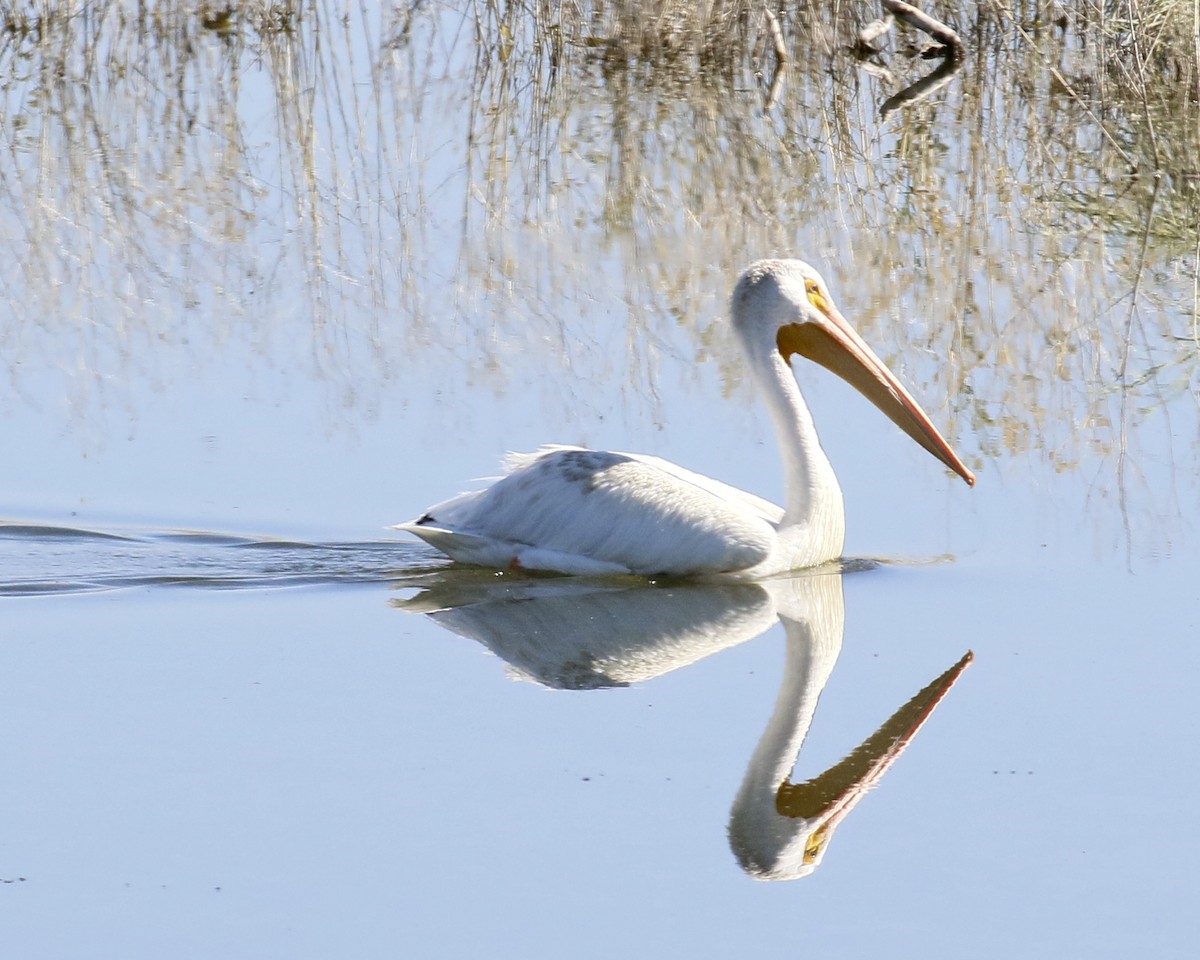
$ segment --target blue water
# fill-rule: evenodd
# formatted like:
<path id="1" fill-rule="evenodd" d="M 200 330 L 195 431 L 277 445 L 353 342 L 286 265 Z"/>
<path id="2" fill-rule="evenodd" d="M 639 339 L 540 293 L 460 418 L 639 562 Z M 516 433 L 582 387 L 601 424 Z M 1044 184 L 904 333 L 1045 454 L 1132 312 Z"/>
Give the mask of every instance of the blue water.
<path id="1" fill-rule="evenodd" d="M 479 91 L 470 31 L 445 7 L 403 32 L 386 15 L 322 33 L 330 59 L 260 62 L 231 81 L 223 41 L 196 43 L 184 84 L 97 80 L 90 100 L 44 111 L 26 83 L 8 86 L 0 222 L 15 254 L 0 262 L 0 726 L 0 943 L 20 958 L 130 957 L 723 956 L 803 951 L 825 957 L 1190 957 L 1197 941 L 1194 815 L 1200 577 L 1197 360 L 1187 341 L 1193 262 L 1155 247 L 1132 310 L 1135 244 L 1082 220 L 1044 230 L 1045 179 L 1012 182 L 973 167 L 978 142 L 1066 150 L 997 102 L 979 142 L 959 122 L 964 86 L 882 123 L 873 80 L 848 93 L 795 78 L 777 112 L 764 119 L 753 83 L 737 88 L 739 126 L 714 129 L 699 92 L 624 115 L 599 70 L 569 100 L 562 129 L 506 115 L 492 73 Z M 800 362 L 796 371 L 847 499 L 842 640 L 791 778 L 804 782 L 835 766 L 921 689 L 971 651 L 975 658 L 894 762 L 836 826 L 814 871 L 795 882 L 752 881 L 728 834 L 738 795 L 787 677 L 785 629 L 764 589 L 524 578 L 453 569 L 431 549 L 384 529 L 497 471 L 502 455 L 556 441 L 652 453 L 778 501 L 783 483 L 770 427 L 739 371 L 722 318 L 735 271 L 760 255 L 801 254 L 822 268 L 844 313 L 885 356 L 980 475 L 974 490 L 953 479 L 846 386 Z M 197 113 L 179 151 L 168 132 L 177 88 Z M 825 95 L 845 95 L 852 138 L 825 129 Z M 110 134 L 102 149 L 70 144 L 89 117 Z M 617 150 L 615 117 L 634 124 Z"/>

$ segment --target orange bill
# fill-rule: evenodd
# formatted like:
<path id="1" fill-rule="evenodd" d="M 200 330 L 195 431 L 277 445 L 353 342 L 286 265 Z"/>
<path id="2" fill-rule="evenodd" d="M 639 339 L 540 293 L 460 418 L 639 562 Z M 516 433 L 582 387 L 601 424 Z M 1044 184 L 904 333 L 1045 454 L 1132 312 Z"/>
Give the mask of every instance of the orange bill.
<path id="1" fill-rule="evenodd" d="M 913 397 L 847 322 L 823 297 L 809 295 L 815 309 L 820 311 L 821 321 L 787 324 L 780 328 L 777 335 L 778 350 L 786 360 L 797 353 L 821 365 L 851 384 L 909 436 L 973 487 L 976 478 L 945 440 Z"/>

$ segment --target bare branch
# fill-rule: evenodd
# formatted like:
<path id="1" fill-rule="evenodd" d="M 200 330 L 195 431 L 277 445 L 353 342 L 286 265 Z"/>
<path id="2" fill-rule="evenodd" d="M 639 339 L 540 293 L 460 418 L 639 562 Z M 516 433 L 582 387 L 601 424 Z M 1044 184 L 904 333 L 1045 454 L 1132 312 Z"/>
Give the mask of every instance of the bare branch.
<path id="1" fill-rule="evenodd" d="M 915 7 L 900 0 L 881 0 L 881 5 L 889 14 L 930 35 L 935 40 L 948 48 L 952 56 L 959 57 L 963 55 L 963 44 L 957 33 L 945 24 Z"/>

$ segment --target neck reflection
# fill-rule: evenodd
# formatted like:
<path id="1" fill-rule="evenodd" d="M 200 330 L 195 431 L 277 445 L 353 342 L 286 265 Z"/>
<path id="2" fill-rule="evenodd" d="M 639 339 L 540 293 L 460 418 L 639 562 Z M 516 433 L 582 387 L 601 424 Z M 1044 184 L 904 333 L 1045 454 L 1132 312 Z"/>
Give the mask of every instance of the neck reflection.
<path id="1" fill-rule="evenodd" d="M 510 675 L 556 689 L 583 690 L 643 683 L 758 636 L 780 621 L 786 633 L 786 653 L 780 688 L 771 717 L 751 757 L 730 813 L 729 840 L 736 859 L 749 876 L 766 880 L 793 879 L 809 875 L 821 863 L 836 827 L 891 767 L 971 661 L 969 652 L 914 696 L 843 759 L 815 777 L 797 783 L 790 779 L 843 643 L 845 616 L 841 568 L 828 567 L 786 578 L 746 583 L 652 583 L 636 578 L 496 577 L 495 572 L 451 567 L 419 582 L 420 593 L 394 602 L 399 609 L 426 614 L 444 628 L 480 642 L 505 661 Z"/>

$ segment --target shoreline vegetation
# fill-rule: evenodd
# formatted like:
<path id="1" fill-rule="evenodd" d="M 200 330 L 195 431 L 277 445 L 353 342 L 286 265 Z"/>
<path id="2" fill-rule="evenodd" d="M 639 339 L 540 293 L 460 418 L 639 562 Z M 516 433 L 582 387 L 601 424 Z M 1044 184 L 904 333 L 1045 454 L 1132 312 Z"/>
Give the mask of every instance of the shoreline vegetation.
<path id="1" fill-rule="evenodd" d="M 1167 405 L 1200 392 L 1200 0 L 992 0 L 917 5 L 962 42 L 960 57 L 904 22 L 878 28 L 901 5 L 858 0 L 766 5 L 745 0 L 562 2 L 398 3 L 378 12 L 288 0 L 182 3 L 0 1 L 0 206 L 7 252 L 0 274 L 8 315 L 0 330 L 5 375 L 18 389 L 28 351 L 69 349 L 71 406 L 81 418 L 123 377 L 151 375 L 142 354 L 177 347 L 215 358 L 226 341 L 275 329 L 307 337 L 312 371 L 370 407 L 370 381 L 394 378 L 424 355 L 470 362 L 480 375 L 471 386 L 506 390 L 505 357 L 533 343 L 583 382 L 624 381 L 635 396 L 653 399 L 661 344 L 684 330 L 698 362 L 719 357 L 727 286 L 751 255 L 796 254 L 814 259 L 887 359 L 904 356 L 920 391 L 947 398 L 952 430 L 979 439 L 973 462 L 1034 454 L 1055 471 L 1100 456 L 1123 475 L 1132 454 L 1171 435 L 1177 469 L 1200 469 L 1197 431 L 1161 423 Z M 626 326 L 627 356 L 593 364 L 571 347 L 578 331 L 616 318 Z M 302 274 L 302 289 L 278 280 Z"/>

